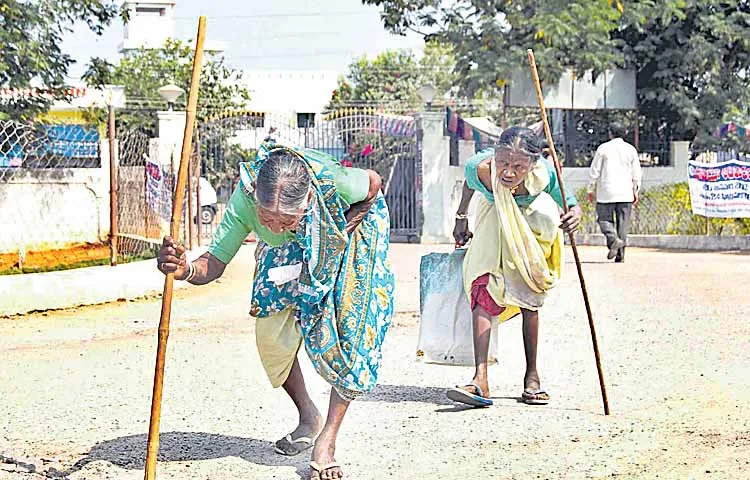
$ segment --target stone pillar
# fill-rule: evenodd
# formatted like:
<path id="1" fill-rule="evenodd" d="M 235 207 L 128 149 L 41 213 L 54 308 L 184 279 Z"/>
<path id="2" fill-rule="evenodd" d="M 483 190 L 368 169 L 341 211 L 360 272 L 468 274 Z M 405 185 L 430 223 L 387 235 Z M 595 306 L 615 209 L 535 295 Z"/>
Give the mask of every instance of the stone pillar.
<path id="1" fill-rule="evenodd" d="M 690 141 L 673 141 L 670 148 L 671 154 L 671 165 L 678 173 L 678 175 L 683 176 L 687 179 L 687 174 L 688 162 L 690 158 Z"/>
<path id="2" fill-rule="evenodd" d="M 158 161 L 162 167 L 169 171 L 171 165 L 172 171 L 176 173 L 178 171 L 185 126 L 186 114 L 184 111 L 157 111 L 159 143 L 158 153 Z"/>
<path id="3" fill-rule="evenodd" d="M 446 233 L 446 217 L 453 217 L 448 204 L 450 199 L 446 197 L 446 188 L 445 183 L 450 180 L 449 169 L 450 142 L 448 137 L 444 136 L 444 115 L 440 112 L 423 112 L 421 116 L 423 136 L 422 141 L 422 207 L 424 219 L 421 238 L 423 243 L 452 243 L 452 237 Z"/>

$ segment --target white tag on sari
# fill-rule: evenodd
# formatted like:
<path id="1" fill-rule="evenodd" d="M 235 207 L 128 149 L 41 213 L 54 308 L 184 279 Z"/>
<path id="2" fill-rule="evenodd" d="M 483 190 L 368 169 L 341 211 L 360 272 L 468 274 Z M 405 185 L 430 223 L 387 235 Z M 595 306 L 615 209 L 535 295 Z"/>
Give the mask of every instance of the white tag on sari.
<path id="1" fill-rule="evenodd" d="M 287 265 L 271 268 L 268 271 L 268 278 L 278 286 L 282 285 L 294 280 L 298 279 L 301 273 L 302 263 L 296 263 L 298 264 Z"/>

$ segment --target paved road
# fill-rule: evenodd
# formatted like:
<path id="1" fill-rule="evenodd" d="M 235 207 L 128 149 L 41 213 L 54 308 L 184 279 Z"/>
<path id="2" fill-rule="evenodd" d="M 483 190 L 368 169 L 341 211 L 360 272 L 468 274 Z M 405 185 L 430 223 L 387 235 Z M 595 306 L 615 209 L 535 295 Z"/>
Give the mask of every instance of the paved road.
<path id="1" fill-rule="evenodd" d="M 490 368 L 495 407 L 482 410 L 459 410 L 444 398 L 444 388 L 470 379 L 472 368 L 426 365 L 415 360 L 418 326 L 418 256 L 443 247 L 396 245 L 392 254 L 398 277 L 396 322 L 387 339 L 380 386 L 367 398 L 353 405 L 342 429 L 337 455 L 350 479 L 651 478 L 750 478 L 750 302 L 747 285 L 750 257 L 732 254 L 676 253 L 631 250 L 626 265 L 605 263 L 603 249 L 581 249 L 599 333 L 613 415 L 603 417 L 588 329 L 572 258 L 569 254 L 564 282 L 542 311 L 540 374 L 554 401 L 547 407 L 528 407 L 517 402 L 524 368 L 519 319 L 501 325 L 499 365 Z M 142 479 L 160 300 L 143 300 L 0 320 L 0 479 L 68 478 L 73 479 Z M 247 318 L 251 247 L 245 247 L 222 280 L 213 286 L 189 288 L 177 294 L 168 354 L 162 422 L 159 479 L 306 479 L 308 457 L 286 458 L 273 454 L 270 443 L 287 433 L 296 421 L 294 409 L 282 392 L 271 390 L 260 366 L 253 338 L 253 322 Z M 303 361 L 313 399 L 324 408 L 328 388 Z"/>

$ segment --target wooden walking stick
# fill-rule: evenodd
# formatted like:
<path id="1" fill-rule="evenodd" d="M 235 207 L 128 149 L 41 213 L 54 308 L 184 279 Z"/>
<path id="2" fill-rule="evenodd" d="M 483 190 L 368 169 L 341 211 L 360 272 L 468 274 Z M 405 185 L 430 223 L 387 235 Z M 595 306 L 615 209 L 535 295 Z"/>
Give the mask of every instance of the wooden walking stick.
<path id="1" fill-rule="evenodd" d="M 186 120 L 176 185 L 173 200 L 170 234 L 173 239 L 177 239 L 179 234 L 192 144 L 203 52 L 206 22 L 206 18 L 202 15 L 199 20 L 192 71 L 192 75 L 186 110 Z M 156 476 L 155 472 L 159 445 L 159 432 L 165 359 L 170 319 L 174 277 L 174 273 L 167 273 L 165 277 L 160 320 L 158 330 L 158 341 L 155 370 L 145 470 L 145 480 L 155 480 Z"/>
<path id="2" fill-rule="evenodd" d="M 581 265 L 574 234 L 570 232 L 569 237 L 574 256 L 588 319 L 592 340 L 605 415 L 609 415 L 610 413 L 606 388 L 600 357 L 596 332 L 589 300 Z M 563 210 L 567 213 L 569 209 L 567 202 L 564 181 L 563 183 L 562 168 L 558 158 L 546 113 L 541 86 L 534 55 L 533 50 L 527 50 L 531 71 L 535 86 L 545 134 L 554 162 L 562 197 L 563 206 Z"/>

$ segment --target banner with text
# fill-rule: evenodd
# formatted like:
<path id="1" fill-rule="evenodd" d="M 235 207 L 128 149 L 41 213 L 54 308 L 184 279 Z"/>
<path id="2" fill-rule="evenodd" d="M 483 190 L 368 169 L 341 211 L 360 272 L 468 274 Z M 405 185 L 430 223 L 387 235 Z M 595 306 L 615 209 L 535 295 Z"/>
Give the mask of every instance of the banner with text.
<path id="1" fill-rule="evenodd" d="M 745 218 L 750 217 L 750 162 L 732 161 L 708 164 L 691 161 L 688 164 L 688 175 L 690 195 L 693 214 L 709 217 L 728 218 Z"/>

